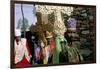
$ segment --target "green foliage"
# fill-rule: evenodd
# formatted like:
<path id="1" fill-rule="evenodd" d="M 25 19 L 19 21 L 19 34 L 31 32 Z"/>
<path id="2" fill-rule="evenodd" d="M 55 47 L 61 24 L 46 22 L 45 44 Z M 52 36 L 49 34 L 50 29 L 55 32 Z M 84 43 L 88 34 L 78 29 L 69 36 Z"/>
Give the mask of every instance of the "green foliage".
<path id="1" fill-rule="evenodd" d="M 27 31 L 25 30 L 29 27 L 28 20 L 26 18 L 22 19 L 20 18 L 18 21 L 17 28 L 21 29 L 21 31 Z"/>

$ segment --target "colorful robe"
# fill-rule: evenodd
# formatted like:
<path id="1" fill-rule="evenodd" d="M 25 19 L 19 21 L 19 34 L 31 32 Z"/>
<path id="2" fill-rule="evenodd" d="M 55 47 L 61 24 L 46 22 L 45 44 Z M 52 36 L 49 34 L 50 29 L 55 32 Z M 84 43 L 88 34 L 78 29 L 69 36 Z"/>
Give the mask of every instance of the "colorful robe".
<path id="1" fill-rule="evenodd" d="M 59 64 L 59 57 L 60 53 L 62 50 L 63 47 L 65 48 L 66 49 L 65 47 L 67 46 L 67 41 L 66 40 L 64 37 L 65 36 L 60 35 L 56 35 L 58 36 L 55 36 L 55 44 L 53 52 L 53 56 L 52 60 L 53 64 Z M 65 41 L 66 43 L 66 44 L 63 44 L 65 45 L 62 47 L 61 48 L 62 44 L 61 46 L 61 41 Z M 66 56 L 66 58 L 67 58 L 67 57 Z"/>
<path id="2" fill-rule="evenodd" d="M 71 46 L 73 47 L 67 47 L 68 55 L 69 63 L 80 63 L 78 62 L 83 61 L 83 58 L 79 51 L 77 47 Z"/>
<path id="3" fill-rule="evenodd" d="M 20 42 L 19 40 L 18 45 L 15 40 L 15 62 L 16 66 L 27 66 L 32 65 L 30 63 L 30 59 L 31 55 L 30 54 L 30 49 L 29 51 L 27 40 L 24 38 L 22 38 Z"/>
<path id="4" fill-rule="evenodd" d="M 63 60 L 65 64 L 65 62 L 68 63 L 80 63 L 78 62 L 83 61 L 83 58 L 78 49 L 78 48 L 73 46 L 69 47 L 67 41 L 64 37 L 65 36 L 59 35 L 58 34 L 55 38 L 55 46 L 53 51 L 53 55 L 52 62 L 54 64 L 59 64 L 60 62 L 61 61 L 62 62 Z M 65 42 L 65 43 L 64 44 L 64 42 Z"/>

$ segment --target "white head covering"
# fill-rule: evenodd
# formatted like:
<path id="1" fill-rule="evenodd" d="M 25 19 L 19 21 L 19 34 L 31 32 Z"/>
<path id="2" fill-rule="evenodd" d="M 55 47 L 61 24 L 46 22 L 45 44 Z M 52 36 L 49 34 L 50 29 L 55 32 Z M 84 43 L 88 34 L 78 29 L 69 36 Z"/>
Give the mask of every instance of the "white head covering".
<path id="1" fill-rule="evenodd" d="M 21 30 L 19 29 L 15 29 L 15 36 L 21 36 Z"/>

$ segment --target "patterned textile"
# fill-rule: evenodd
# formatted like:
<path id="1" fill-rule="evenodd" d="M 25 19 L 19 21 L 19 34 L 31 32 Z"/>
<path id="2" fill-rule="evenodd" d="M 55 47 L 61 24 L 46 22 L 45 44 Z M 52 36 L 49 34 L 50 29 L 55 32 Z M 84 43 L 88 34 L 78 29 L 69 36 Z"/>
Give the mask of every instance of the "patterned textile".
<path id="1" fill-rule="evenodd" d="M 68 28 L 76 28 L 76 24 L 77 20 L 76 22 L 75 18 L 69 18 L 68 21 Z"/>

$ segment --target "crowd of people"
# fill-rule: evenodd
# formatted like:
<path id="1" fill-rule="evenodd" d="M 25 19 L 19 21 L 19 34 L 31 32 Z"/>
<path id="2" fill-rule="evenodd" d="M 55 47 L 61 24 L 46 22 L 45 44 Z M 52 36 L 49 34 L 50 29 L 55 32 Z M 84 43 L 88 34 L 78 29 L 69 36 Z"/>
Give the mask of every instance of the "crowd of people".
<path id="1" fill-rule="evenodd" d="M 39 17 L 40 21 L 37 23 L 41 24 L 39 26 L 40 28 L 38 32 L 34 32 L 30 31 L 26 32 L 25 37 L 23 38 L 21 37 L 22 35 L 20 30 L 18 29 L 15 30 L 15 53 L 14 51 L 15 55 L 15 65 L 18 66 L 24 66 L 40 64 L 53 64 L 70 63 L 79 63 L 83 61 L 83 58 L 80 52 L 77 47 L 73 46 L 74 37 L 75 38 L 77 37 L 76 24 L 77 21 L 73 17 L 69 17 L 68 21 L 68 25 L 67 29 L 68 29 L 67 31 L 63 21 L 62 20 L 60 13 L 55 13 L 58 15 L 59 14 L 60 19 L 59 17 L 54 24 L 54 29 L 55 30 L 51 31 L 46 30 L 44 31 L 42 16 L 41 18 L 42 14 L 40 17 L 40 14 L 36 15 Z"/>
<path id="2" fill-rule="evenodd" d="M 39 38 L 38 34 L 36 32 L 32 33 L 33 32 L 27 32 L 26 37 L 27 38 L 22 38 L 21 35 L 21 31 L 18 29 L 16 29 L 15 32 L 15 52 L 14 50 L 15 58 L 15 65 L 18 66 L 28 66 L 36 64 L 52 64 L 67 63 L 78 63 L 82 61 L 83 61 L 82 55 L 81 55 L 79 51 L 76 47 L 72 46 L 72 38 L 76 36 L 72 35 L 76 33 L 75 32 L 70 34 L 73 34 L 69 36 L 66 31 L 64 34 L 65 35 L 59 35 L 61 34 L 55 35 L 54 36 L 53 32 L 46 31 L 44 32 L 45 34 L 46 39 L 47 43 L 46 44 L 41 40 Z"/>

